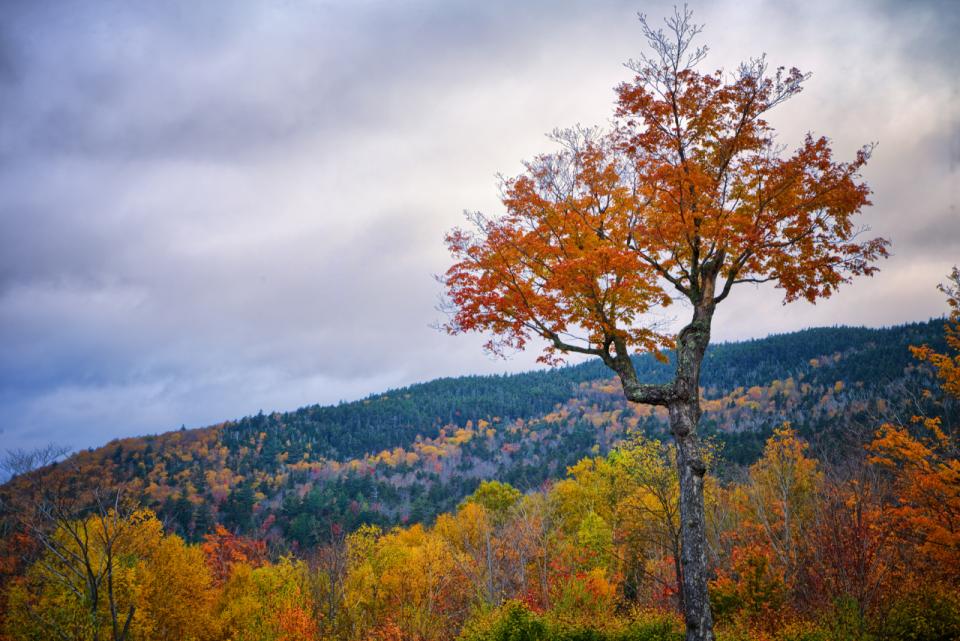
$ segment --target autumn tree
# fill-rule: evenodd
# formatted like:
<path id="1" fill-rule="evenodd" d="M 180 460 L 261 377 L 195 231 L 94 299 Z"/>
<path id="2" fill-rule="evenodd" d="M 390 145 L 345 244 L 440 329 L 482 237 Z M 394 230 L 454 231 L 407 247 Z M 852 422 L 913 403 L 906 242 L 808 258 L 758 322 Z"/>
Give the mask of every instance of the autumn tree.
<path id="1" fill-rule="evenodd" d="M 629 543 L 628 548 L 637 548 L 633 556 L 661 556 L 669 559 L 674 571 L 673 581 L 663 586 L 663 592 L 677 594 L 680 609 L 683 609 L 682 593 L 678 591 L 682 580 L 678 479 L 675 471 L 670 465 L 670 448 L 655 440 L 651 440 L 635 435 L 630 441 L 611 454 L 610 458 L 624 470 L 632 492 L 621 504 L 621 509 L 627 514 L 622 527 L 624 539 Z M 662 583 L 662 579 L 655 574 L 645 572 L 649 577 Z M 658 555 L 649 554 L 650 548 L 662 552 Z"/>
<path id="2" fill-rule="evenodd" d="M 812 519 L 823 474 L 817 468 L 817 461 L 807 456 L 808 445 L 786 424 L 774 430 L 767 442 L 762 457 L 750 467 L 744 491 L 751 520 L 760 531 L 762 539 L 772 552 L 788 580 L 792 579 L 797 569 L 799 550 Z"/>
<path id="3" fill-rule="evenodd" d="M 883 512 L 886 490 L 880 477 L 867 467 L 859 465 L 852 473 L 825 481 L 816 504 L 814 516 L 804 543 L 804 557 L 799 566 L 804 576 L 799 595 L 808 607 L 851 609 L 855 615 L 853 623 L 861 634 L 870 614 L 874 614 L 885 594 L 890 591 L 900 567 L 891 525 Z"/>
<path id="4" fill-rule="evenodd" d="M 308 555 L 307 560 L 310 570 L 310 585 L 314 600 L 317 605 L 321 629 L 329 637 L 336 637 L 339 631 L 340 615 L 344 599 L 344 588 L 348 573 L 348 554 L 345 530 L 339 526 L 331 528 L 330 542 L 315 549 Z"/>
<path id="5" fill-rule="evenodd" d="M 200 641 L 217 638 L 218 628 L 214 615 L 214 609 L 217 592 L 209 569 L 205 563 L 202 549 L 197 545 L 188 545 L 178 535 L 168 534 L 156 540 L 140 561 L 136 574 L 137 592 L 140 604 L 134 625 L 132 638 L 160 641 Z M 160 523 L 153 518 L 159 528 Z"/>
<path id="6" fill-rule="evenodd" d="M 213 533 L 205 535 L 202 549 L 206 562 L 210 569 L 216 583 L 223 583 L 228 579 L 234 566 L 241 564 L 247 564 L 254 568 L 263 564 L 266 559 L 266 545 L 264 541 L 249 538 L 237 535 L 218 524 Z"/>
<path id="7" fill-rule="evenodd" d="M 475 503 L 484 507 L 495 522 L 502 522 L 511 508 L 518 502 L 522 495 L 520 491 L 508 484 L 497 481 L 483 481 L 471 495 L 464 499 L 463 503 Z"/>
<path id="8" fill-rule="evenodd" d="M 123 641 L 130 638 L 130 628 L 136 609 L 125 586 L 123 559 L 136 544 L 138 526 L 148 517 L 125 498 L 121 490 L 109 492 L 96 490 L 89 502 L 72 499 L 63 491 L 46 493 L 33 512 L 23 517 L 28 532 L 39 544 L 43 552 L 27 574 L 20 600 L 11 595 L 12 607 L 33 624 L 60 638 L 84 638 Z"/>
<path id="9" fill-rule="evenodd" d="M 514 517 L 510 523 L 511 546 L 516 551 L 517 583 L 521 588 L 521 593 L 527 601 L 543 609 L 550 608 L 549 582 L 551 567 L 554 560 L 553 555 L 555 534 L 554 530 L 553 513 L 548 496 L 542 493 L 534 493 L 522 497 L 515 507 Z"/>
<path id="10" fill-rule="evenodd" d="M 318 637 L 317 623 L 313 616 L 313 607 L 307 566 L 305 562 L 285 557 L 273 564 L 265 564 L 255 568 L 243 561 L 237 562 L 223 587 L 219 617 L 225 638 L 235 641 L 315 641 Z"/>
<path id="11" fill-rule="evenodd" d="M 954 587 L 960 584 L 960 446 L 955 425 L 944 425 L 942 417 L 914 416 L 910 425 L 883 424 L 869 446 L 870 462 L 887 472 L 892 479 L 895 499 L 888 508 L 888 517 L 897 527 L 899 536 L 917 549 L 924 560 L 922 574 L 928 579 L 940 578 Z M 933 366 L 943 392 L 954 399 L 960 398 L 960 271 L 954 266 L 947 284 L 938 287 L 947 297 L 950 315 L 944 328 L 948 348 L 947 353 L 941 353 L 925 345 L 910 348 L 915 357 Z"/>
<path id="12" fill-rule="evenodd" d="M 829 139 L 808 135 L 794 152 L 784 152 L 766 119 L 768 111 L 800 93 L 807 76 L 796 69 L 770 71 L 763 57 L 744 62 L 733 74 L 697 70 L 708 50 L 692 45 L 700 29 L 686 8 L 665 20 L 665 28 L 655 29 L 641 15 L 641 25 L 651 51 L 627 65 L 636 76 L 618 87 L 614 126 L 610 132 L 584 128 L 554 132 L 560 150 L 533 158 L 520 176 L 502 181 L 503 214 L 499 218 L 470 213 L 473 230 L 455 229 L 446 238 L 455 262 L 443 278 L 450 305 L 449 332 L 484 331 L 494 334 L 487 347 L 497 353 L 524 348 L 532 338 L 546 339 L 542 360 L 553 363 L 572 353 L 598 357 L 619 376 L 627 400 L 666 407 L 676 445 L 680 496 L 684 607 L 689 639 L 713 639 L 712 620 L 708 599 L 703 490 L 707 467 L 696 431 L 700 416 L 699 377 L 716 307 L 740 284 L 772 282 L 784 292 L 784 302 L 825 298 L 854 276 L 874 273 L 873 261 L 886 255 L 885 239 L 863 239 L 854 219 L 868 204 L 869 189 L 859 175 L 873 148 L 863 146 L 848 163 L 835 160 Z M 639 380 L 630 354 L 639 351 L 660 351 L 675 346 L 676 371 L 673 380 L 661 385 Z M 674 336 L 649 320 L 649 313 L 677 301 L 688 303 L 693 318 Z"/>
<path id="13" fill-rule="evenodd" d="M 944 327 L 946 341 L 950 353 L 938 353 L 927 345 L 911 347 L 911 351 L 917 359 L 931 364 L 935 369 L 943 390 L 954 398 L 960 398 L 960 270 L 955 265 L 948 277 L 948 282 L 938 286 L 939 290 L 946 295 L 950 311 L 949 320 Z"/>

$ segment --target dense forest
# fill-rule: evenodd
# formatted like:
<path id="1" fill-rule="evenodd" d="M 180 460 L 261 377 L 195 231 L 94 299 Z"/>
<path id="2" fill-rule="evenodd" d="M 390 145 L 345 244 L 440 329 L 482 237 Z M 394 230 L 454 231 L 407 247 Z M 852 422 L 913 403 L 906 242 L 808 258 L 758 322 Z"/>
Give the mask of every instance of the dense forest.
<path id="1" fill-rule="evenodd" d="M 197 542 L 221 524 L 232 532 L 264 538 L 280 550 L 306 549 L 329 540 L 335 530 L 351 531 L 364 524 L 381 526 L 430 521 L 453 508 L 485 479 L 498 479 L 526 492 L 564 475 L 566 469 L 587 456 L 606 455 L 631 433 L 666 438 L 664 412 L 625 402 L 619 385 L 598 362 L 577 365 L 512 375 L 447 378 L 374 395 L 360 401 L 252 416 L 211 427 L 115 441 L 7 483 L 2 492 L 17 492 L 41 480 L 69 479 L 69 483 L 121 487 L 155 513 L 168 531 Z M 702 431 L 716 442 L 724 462 L 734 466 L 754 463 L 774 428 L 787 422 L 824 457 L 843 456 L 845 447 L 861 445 L 883 421 L 902 421 L 921 410 L 931 415 L 953 410 L 953 404 L 937 408 L 924 394 L 932 375 L 912 359 L 908 345 L 928 344 L 935 350 L 945 349 L 942 319 L 883 329 L 822 328 L 710 347 L 704 363 Z M 669 377 L 671 365 L 646 355 L 636 357 L 637 370 L 649 381 Z"/>
<path id="2" fill-rule="evenodd" d="M 518 376 L 445 380 L 399 390 L 351 404 L 254 417 L 208 429 L 115 443 L 19 478 L 6 486 L 3 550 L 4 639 L 48 639 L 444 641 L 678 641 L 684 638 L 680 589 L 679 488 L 672 444 L 659 437 L 660 417 L 617 402 L 616 386 L 586 365 Z M 946 640 L 960 638 L 960 492 L 955 407 L 960 388 L 960 358 L 940 353 L 960 348 L 959 315 L 945 337 L 940 321 L 881 330 L 833 328 L 714 347 L 704 400 L 713 433 L 706 501 L 711 569 L 710 596 L 720 640 Z M 383 420 L 392 428 L 393 449 L 336 460 L 283 456 L 294 443 L 308 454 L 337 428 L 332 416 L 353 427 Z M 211 458 L 210 449 L 225 461 L 246 464 L 233 485 L 187 489 Z M 544 412 L 507 404 L 527 383 L 572 393 Z M 451 507 L 414 518 L 404 509 L 412 495 Z M 160 467 L 181 484 L 159 499 L 157 478 L 135 472 Z M 77 483 L 96 464 L 113 471 L 95 486 Z M 424 408 L 447 412 L 439 423 Z M 421 420 L 425 435 L 406 423 Z M 482 480 L 499 474 L 517 481 Z"/>
<path id="3" fill-rule="evenodd" d="M 21 641 L 46 639 L 443 641 L 664 640 L 684 638 L 678 476 L 662 413 L 625 402 L 618 386 L 593 362 L 575 366 L 508 376 L 449 378 L 376 395 L 358 402 L 250 417 L 212 427 L 119 441 L 19 475 L 2 487 L 2 638 Z M 954 312 L 946 327 L 942 319 L 885 329 L 827 328 L 711 347 L 701 393 L 712 474 L 706 487 L 711 603 L 721 638 L 823 641 L 838 639 L 952 639 L 960 637 L 960 485 L 956 433 L 960 372 L 960 302 L 951 289 Z M 669 376 L 669 364 L 644 355 L 635 364 L 650 379 Z"/>

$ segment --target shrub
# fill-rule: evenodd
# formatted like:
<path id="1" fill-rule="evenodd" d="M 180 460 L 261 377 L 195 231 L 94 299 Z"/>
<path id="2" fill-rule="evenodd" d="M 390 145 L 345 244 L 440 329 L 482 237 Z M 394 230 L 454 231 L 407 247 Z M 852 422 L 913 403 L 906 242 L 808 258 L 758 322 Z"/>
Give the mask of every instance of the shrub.
<path id="1" fill-rule="evenodd" d="M 751 628 L 759 627 L 769 632 L 780 625 L 786 602 L 787 591 L 782 572 L 775 567 L 770 552 L 757 546 L 749 546 L 734 549 L 731 572 L 722 574 L 710 584 L 710 598 L 715 620 L 720 624 L 733 623 L 739 626 L 746 625 Z"/>
<path id="2" fill-rule="evenodd" d="M 552 641 L 609 641 L 609 635 L 596 629 L 588 628 L 572 629 L 552 628 L 549 637 Z"/>
<path id="3" fill-rule="evenodd" d="M 777 636 L 777 641 L 833 641 L 831 634 L 820 626 L 809 622 L 787 624 Z"/>
<path id="4" fill-rule="evenodd" d="M 682 641 L 685 637 L 685 629 L 681 619 L 678 614 L 652 610 L 637 610 L 632 613 L 631 621 L 624 630 L 611 638 L 615 641 Z"/>
<path id="5" fill-rule="evenodd" d="M 892 641 L 949 641 L 960 639 L 960 597 L 956 594 L 947 593 L 937 590 L 930 589 L 912 592 L 895 601 L 887 613 L 879 637 Z"/>
<path id="6" fill-rule="evenodd" d="M 846 596 L 835 599 L 832 609 L 826 613 L 822 620 L 823 628 L 827 630 L 830 641 L 873 641 L 874 637 L 867 632 L 867 619 L 858 601 L 851 597 Z"/>
<path id="7" fill-rule="evenodd" d="M 559 622 L 566 629 L 606 627 L 595 623 L 608 623 L 615 607 L 617 592 L 616 584 L 608 578 L 603 568 L 595 568 L 586 572 L 577 573 L 555 587 L 552 599 L 551 620 Z"/>
<path id="8" fill-rule="evenodd" d="M 510 601 L 495 611 L 477 617 L 465 626 L 460 636 L 460 641 L 548 641 L 547 628 L 539 616 L 532 612 L 523 604 L 517 601 Z"/>
<path id="9" fill-rule="evenodd" d="M 679 615 L 655 611 L 635 611 L 627 623 L 609 613 L 601 620 L 597 620 L 598 627 L 572 624 L 558 620 L 546 620 L 530 610 L 520 602 L 512 601 L 495 610 L 478 613 L 466 624 L 458 641 L 683 641 L 685 634 Z"/>

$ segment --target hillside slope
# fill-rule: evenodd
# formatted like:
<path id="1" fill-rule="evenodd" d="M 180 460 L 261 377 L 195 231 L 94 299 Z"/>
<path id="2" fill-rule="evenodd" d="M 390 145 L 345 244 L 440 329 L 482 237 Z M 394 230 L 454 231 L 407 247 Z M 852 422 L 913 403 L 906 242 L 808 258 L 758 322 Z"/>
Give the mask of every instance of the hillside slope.
<path id="1" fill-rule="evenodd" d="M 600 363 L 593 362 L 551 370 L 499 376 L 470 376 L 441 379 L 379 394 L 354 402 L 257 415 L 205 428 L 114 441 L 100 448 L 81 452 L 61 464 L 9 482 L 2 492 L 21 492 L 28 482 L 56 479 L 126 486 L 160 514 L 172 529 L 196 540 L 219 522 L 240 532 L 256 532 L 283 544 L 310 546 L 341 529 L 352 529 L 364 521 L 385 524 L 427 519 L 452 507 L 484 478 L 498 478 L 526 490 L 558 476 L 583 456 L 606 452 L 630 429 L 662 434 L 666 417 L 651 407 L 626 404 L 617 383 Z M 754 459 L 771 429 L 787 420 L 810 440 L 830 443 L 825 455 L 846 441 L 855 444 L 884 420 L 907 420 L 924 401 L 919 392 L 930 376 L 912 360 L 907 346 L 926 343 L 940 350 L 944 346 L 942 319 L 882 329 L 820 328 L 709 348 L 702 377 L 704 405 L 703 432 L 722 442 L 725 461 L 744 464 Z M 648 355 L 636 358 L 639 374 L 647 381 L 667 380 L 672 368 Z"/>

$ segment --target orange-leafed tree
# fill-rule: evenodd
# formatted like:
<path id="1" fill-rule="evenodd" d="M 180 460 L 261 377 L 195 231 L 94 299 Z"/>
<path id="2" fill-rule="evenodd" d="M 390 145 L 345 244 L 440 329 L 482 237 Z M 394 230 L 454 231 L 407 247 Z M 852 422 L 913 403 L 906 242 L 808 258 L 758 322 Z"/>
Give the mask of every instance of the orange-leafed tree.
<path id="1" fill-rule="evenodd" d="M 232 570 L 237 564 L 247 564 L 254 568 L 262 565 L 267 561 L 265 541 L 253 539 L 237 535 L 218 524 L 214 533 L 205 535 L 204 540 L 201 547 L 207 564 L 216 583 L 222 584 L 229 578 Z"/>
<path id="2" fill-rule="evenodd" d="M 806 76 L 796 69 L 769 71 L 763 57 L 743 64 L 732 75 L 697 71 L 707 51 L 692 44 L 701 29 L 686 8 L 665 20 L 666 28 L 656 29 L 640 18 L 651 52 L 627 64 L 636 76 L 617 88 L 615 125 L 610 132 L 582 128 L 554 133 L 560 150 L 533 158 L 520 176 L 503 181 L 503 216 L 469 215 L 474 229 L 451 231 L 446 240 L 455 262 L 443 278 L 450 305 L 449 332 L 483 331 L 494 334 L 487 347 L 497 353 L 523 348 L 535 336 L 547 340 L 542 360 L 553 363 L 569 353 L 597 356 L 618 375 L 628 400 L 666 407 L 676 442 L 681 491 L 684 608 L 689 639 L 713 639 L 704 536 L 703 481 L 707 469 L 698 436 L 700 370 L 715 310 L 737 284 L 772 282 L 784 291 L 784 302 L 828 296 L 853 276 L 873 273 L 875 260 L 886 255 L 885 239 L 863 239 L 855 218 L 868 203 L 869 190 L 858 174 L 870 156 L 871 146 L 861 148 L 850 162 L 835 161 L 829 140 L 809 136 L 790 154 L 777 144 L 765 114 L 800 92 Z M 672 382 L 655 384 L 639 380 L 630 353 L 675 347 L 676 372 Z M 675 336 L 647 320 L 651 311 L 670 305 L 677 298 L 693 309 L 690 322 Z"/>
<path id="3" fill-rule="evenodd" d="M 946 295 L 950 311 L 949 321 L 944 325 L 945 337 L 950 353 L 939 353 L 926 345 L 911 347 L 912 354 L 919 360 L 930 363 L 934 367 L 941 382 L 942 389 L 948 394 L 956 398 L 960 398 L 960 269 L 954 266 L 948 278 L 948 282 L 937 287 Z"/>
<path id="4" fill-rule="evenodd" d="M 941 418 L 916 416 L 911 427 L 889 424 L 882 425 L 869 447 L 871 462 L 892 473 L 895 501 L 888 508 L 888 516 L 897 528 L 899 536 L 916 547 L 924 561 L 921 574 L 928 579 L 940 578 L 955 588 L 960 584 L 960 442 L 957 437 L 957 425 L 944 425 Z M 940 353 L 926 345 L 911 348 L 915 357 L 932 365 L 944 391 L 955 399 L 960 399 L 960 270 L 954 266 L 947 284 L 939 286 L 946 295 L 951 312 L 945 330 L 948 352 Z"/>

